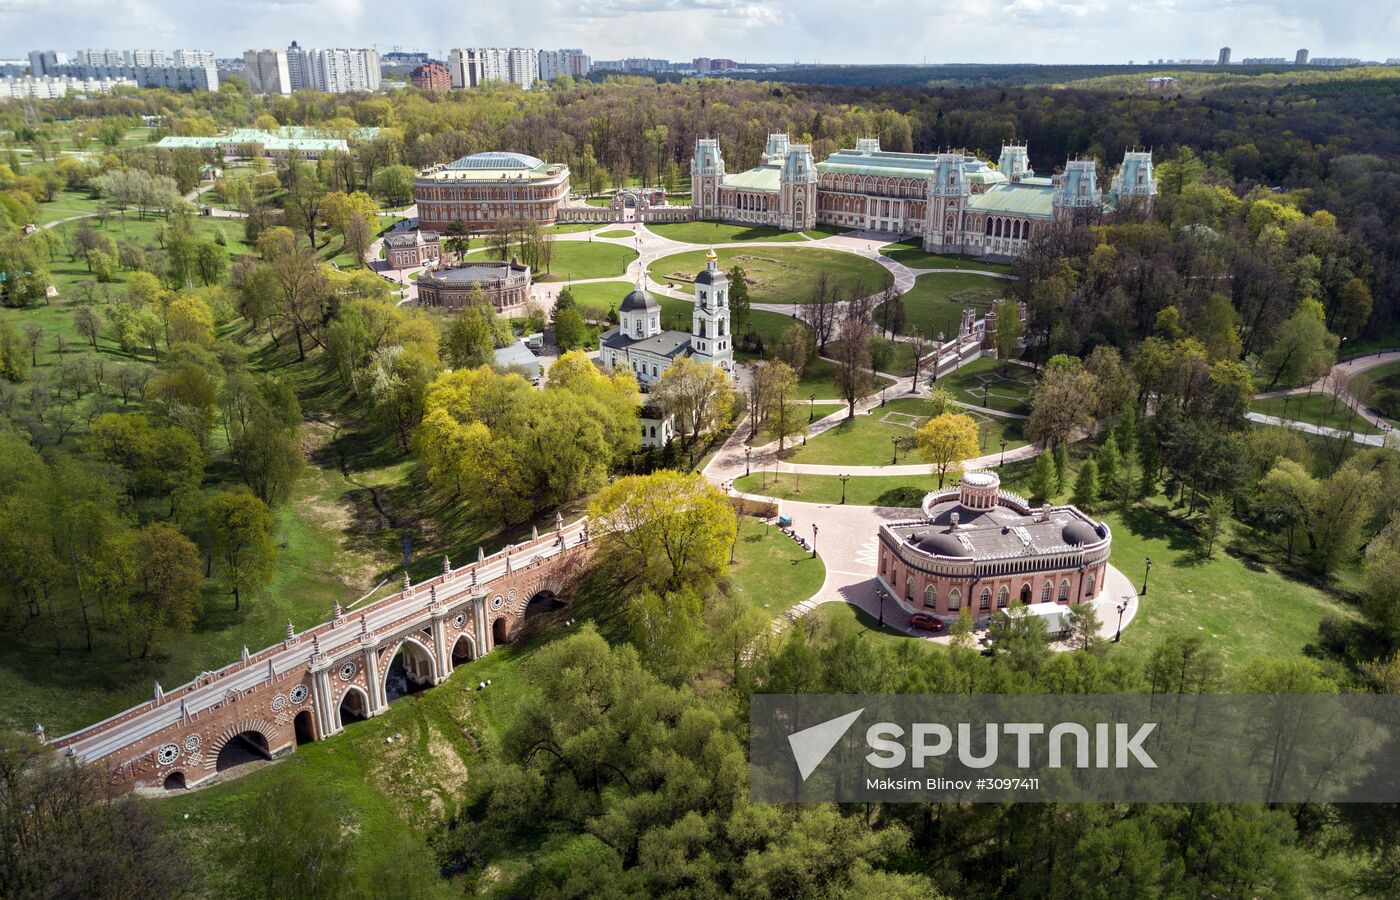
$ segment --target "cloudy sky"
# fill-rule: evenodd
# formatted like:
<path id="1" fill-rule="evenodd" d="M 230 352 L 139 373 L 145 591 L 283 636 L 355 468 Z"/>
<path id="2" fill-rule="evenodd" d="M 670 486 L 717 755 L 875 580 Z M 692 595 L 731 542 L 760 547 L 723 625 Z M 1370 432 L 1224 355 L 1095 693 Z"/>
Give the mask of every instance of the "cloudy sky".
<path id="1" fill-rule="evenodd" d="M 0 0 L 0 56 L 18 56 L 30 49 L 193 47 L 232 57 L 248 47 L 284 47 L 292 39 L 304 46 L 367 46 L 440 51 L 453 46 L 581 47 L 595 58 L 725 56 L 740 60 L 863 63 L 973 62 L 1110 63 L 1165 58 L 1213 57 L 1221 45 L 1233 46 L 1235 56 L 1291 56 L 1302 46 L 1317 56 L 1350 56 L 1376 60 L 1400 56 L 1400 0 L 951 0 L 536 0 L 42 0 Z"/>

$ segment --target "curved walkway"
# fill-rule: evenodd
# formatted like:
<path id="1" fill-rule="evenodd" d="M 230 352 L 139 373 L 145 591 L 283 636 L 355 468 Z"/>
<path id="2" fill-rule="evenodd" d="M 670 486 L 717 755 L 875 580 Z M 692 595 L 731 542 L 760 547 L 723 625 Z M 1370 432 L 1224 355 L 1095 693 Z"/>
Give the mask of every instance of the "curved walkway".
<path id="1" fill-rule="evenodd" d="M 1325 375 L 1308 385 L 1254 394 L 1254 399 L 1266 399 L 1315 393 L 1336 395 L 1355 413 L 1367 422 L 1381 429 L 1382 434 L 1363 434 L 1252 412 L 1246 414 L 1247 419 L 1258 423 L 1290 427 L 1312 434 L 1352 440 L 1367 446 L 1394 446 L 1396 442 L 1392 424 L 1383 417 L 1372 415 L 1364 403 L 1350 389 L 1351 379 L 1361 372 L 1394 362 L 1400 362 L 1400 350 L 1383 350 L 1335 364 Z"/>

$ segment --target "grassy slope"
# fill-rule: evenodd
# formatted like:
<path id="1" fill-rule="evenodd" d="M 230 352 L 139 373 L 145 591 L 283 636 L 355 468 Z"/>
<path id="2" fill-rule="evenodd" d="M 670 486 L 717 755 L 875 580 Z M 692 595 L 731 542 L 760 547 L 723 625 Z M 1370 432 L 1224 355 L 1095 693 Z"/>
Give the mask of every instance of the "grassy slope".
<path id="1" fill-rule="evenodd" d="M 745 492 L 810 503 L 839 504 L 842 496 L 842 484 L 837 476 L 802 475 L 787 473 L 772 474 L 760 471 L 734 480 L 736 489 Z M 928 476 L 858 476 L 850 478 L 846 485 L 846 504 L 851 505 L 916 508 L 925 494 L 936 486 L 935 480 Z"/>
<path id="2" fill-rule="evenodd" d="M 877 406 L 868 414 L 858 415 L 809 440 L 806 446 L 799 446 L 791 456 L 790 462 L 841 465 L 886 465 L 893 461 L 892 437 L 912 439 L 918 425 L 926 421 L 926 402 L 920 399 L 907 398 L 888 401 L 884 407 Z M 1026 444 L 1018 420 L 998 419 L 975 415 L 986 436 L 978 452 L 996 452 L 1003 437 L 1008 441 L 1007 450 Z M 891 414 L 915 416 L 918 420 L 905 425 L 902 418 L 884 421 Z M 917 456 L 901 450 L 900 457 L 902 463 L 919 462 Z"/>
<path id="3" fill-rule="evenodd" d="M 955 400 L 1000 411 L 1025 415 L 1029 413 L 1029 392 L 1038 377 L 1034 370 L 1022 365 L 1002 362 L 991 358 L 980 358 L 940 378 L 937 384 L 952 393 Z"/>
<path id="4" fill-rule="evenodd" d="M 1345 431 L 1352 430 L 1361 434 L 1378 434 L 1378 429 L 1371 423 L 1351 410 L 1351 408 L 1330 394 L 1317 393 L 1312 395 L 1302 395 L 1251 400 L 1250 411 Z"/>
<path id="5" fill-rule="evenodd" d="M 815 559 L 779 530 L 751 517 L 740 517 L 740 529 L 736 546 L 736 562 L 726 576 L 729 593 L 744 599 L 756 608 L 776 615 L 816 593 L 825 579 L 825 568 L 820 558 Z"/>
<path id="6" fill-rule="evenodd" d="M 724 248 L 717 251 L 719 267 L 727 271 L 736 263 L 743 269 L 749 282 L 751 302 L 784 304 L 809 302 L 819 273 L 825 271 L 840 294 L 846 294 L 859 288 L 870 294 L 883 289 L 890 279 L 889 273 L 875 262 L 853 254 L 821 248 L 803 249 L 779 247 Z M 706 250 L 696 250 L 664 257 L 651 264 L 650 273 L 652 278 L 663 282 L 674 273 L 692 275 L 704 269 Z"/>
<path id="7" fill-rule="evenodd" d="M 948 338 L 956 335 L 961 323 L 963 308 L 975 308 L 981 314 L 989 310 L 1002 297 L 1009 282 L 969 273 L 935 273 L 918 277 L 913 288 L 902 296 L 907 321 L 900 333 L 907 334 L 919 333 L 934 339 L 941 332 Z M 881 309 L 877 308 L 874 314 L 876 322 L 881 322 Z"/>

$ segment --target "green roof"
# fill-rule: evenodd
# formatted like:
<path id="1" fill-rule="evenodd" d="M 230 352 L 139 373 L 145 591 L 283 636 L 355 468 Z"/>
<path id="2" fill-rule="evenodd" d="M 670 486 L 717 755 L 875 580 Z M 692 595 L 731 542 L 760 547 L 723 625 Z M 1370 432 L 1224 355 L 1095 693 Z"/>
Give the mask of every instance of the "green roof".
<path id="1" fill-rule="evenodd" d="M 185 148 L 211 149 L 230 144 L 257 144 L 268 150 L 302 151 L 311 150 L 319 151 L 348 150 L 347 142 L 339 138 L 310 136 L 311 129 L 284 130 L 286 134 L 250 129 L 238 129 L 228 134 L 216 136 L 168 136 L 161 139 L 155 146 L 162 149 Z"/>
<path id="2" fill-rule="evenodd" d="M 1053 217 L 1053 188 L 1044 184 L 1006 183 L 991 187 L 984 193 L 971 195 L 966 206 L 970 212 L 1002 214 L 1048 219 Z"/>
<path id="3" fill-rule="evenodd" d="M 725 176 L 722 186 L 748 190 L 778 192 L 780 188 L 781 166 L 760 166 L 744 172 Z"/>

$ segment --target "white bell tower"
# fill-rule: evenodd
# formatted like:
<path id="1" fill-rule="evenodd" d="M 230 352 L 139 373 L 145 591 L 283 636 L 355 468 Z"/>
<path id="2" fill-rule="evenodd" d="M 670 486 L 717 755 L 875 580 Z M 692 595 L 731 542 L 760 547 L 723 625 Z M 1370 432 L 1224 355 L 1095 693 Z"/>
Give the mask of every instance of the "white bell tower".
<path id="1" fill-rule="evenodd" d="M 730 326 L 729 287 L 727 276 L 718 268 L 717 254 L 711 248 L 706 257 L 706 268 L 695 278 L 695 302 L 691 340 L 692 356 L 698 361 L 716 365 L 731 374 L 733 370 L 733 337 Z"/>

